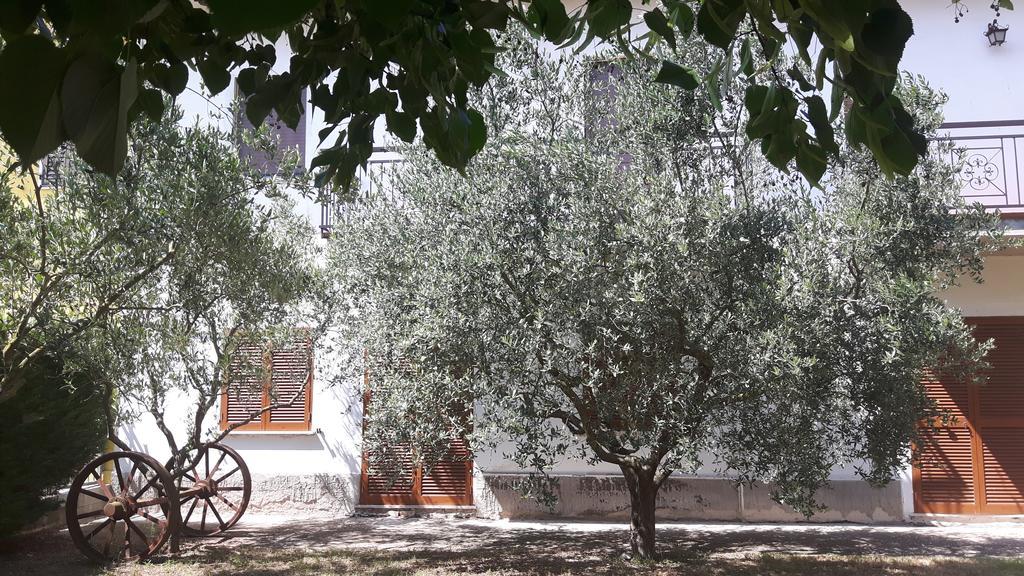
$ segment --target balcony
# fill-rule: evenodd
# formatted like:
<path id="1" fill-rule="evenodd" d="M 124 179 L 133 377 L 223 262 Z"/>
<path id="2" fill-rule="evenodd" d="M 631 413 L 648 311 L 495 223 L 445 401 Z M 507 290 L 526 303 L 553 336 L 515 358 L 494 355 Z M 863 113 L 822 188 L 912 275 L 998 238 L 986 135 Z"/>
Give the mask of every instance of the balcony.
<path id="1" fill-rule="evenodd" d="M 1020 177 L 1020 165 L 1024 159 L 1024 120 L 957 122 L 946 123 L 939 130 L 940 136 L 935 140 L 952 142 L 953 148 L 948 153 L 949 162 L 959 167 L 962 195 L 968 202 L 979 202 L 987 208 L 998 211 L 1006 218 L 1024 218 L 1024 199 L 1022 195 Z"/>
<path id="2" fill-rule="evenodd" d="M 969 202 L 979 202 L 991 211 L 999 211 L 1005 219 L 1024 219 L 1024 197 L 1021 190 L 1020 169 L 1024 159 L 1024 120 L 1003 121 L 950 122 L 941 126 L 936 142 L 952 142 L 953 146 L 946 154 L 950 163 L 959 167 L 961 194 Z M 359 194 L 366 195 L 380 188 L 387 188 L 395 169 L 402 161 L 399 154 L 378 148 L 366 168 L 358 171 Z M 338 204 L 332 194 L 321 207 L 321 235 L 326 238 L 330 236 L 337 219 L 345 217 L 345 207 Z"/>

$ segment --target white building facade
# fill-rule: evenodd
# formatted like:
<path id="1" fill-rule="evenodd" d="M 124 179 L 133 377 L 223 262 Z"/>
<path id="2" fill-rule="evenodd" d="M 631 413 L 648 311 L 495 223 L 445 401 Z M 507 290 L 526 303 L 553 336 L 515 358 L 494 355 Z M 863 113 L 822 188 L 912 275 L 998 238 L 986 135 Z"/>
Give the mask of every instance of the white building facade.
<path id="1" fill-rule="evenodd" d="M 559 500 L 553 512 L 521 497 L 515 487 L 525 473 L 497 454 L 478 454 L 471 464 L 455 463 L 437 468 L 433 478 L 415 478 L 412 486 L 388 487 L 367 476 L 360 447 L 365 383 L 360 377 L 340 385 L 324 386 L 322 358 L 318 358 L 305 411 L 287 426 L 266 424 L 232 432 L 223 442 L 239 450 L 254 477 L 252 510 L 314 510 L 337 516 L 393 509 L 443 509 L 490 517 L 535 517 L 539 516 L 628 518 L 629 500 L 619 469 L 609 465 L 596 466 L 566 458 L 550 472 L 559 480 Z M 910 520 L 917 514 L 945 513 L 978 515 L 1024 513 L 1024 249 L 988 254 L 982 284 L 965 283 L 942 296 L 978 327 L 979 336 L 996 338 L 991 383 L 982 389 L 941 382 L 928 384 L 936 399 L 963 417 L 960 425 L 937 433 L 944 467 L 907 468 L 900 479 L 883 488 L 872 488 L 851 470 L 837 469 L 819 499 L 829 508 L 811 519 L 819 521 L 889 522 Z M 958 24 L 946 2 L 903 0 L 916 29 L 903 58 L 902 68 L 922 76 L 949 95 L 944 133 L 967 150 L 962 174 L 964 194 L 1000 212 L 1010 234 L 1024 233 L 1024 207 L 1018 162 L 1024 161 L 1024 86 L 1018 76 L 1024 65 L 1024 16 L 1005 11 L 999 21 L 1010 27 L 1005 44 L 993 47 L 983 34 L 991 16 L 986 2 L 978 1 Z M 768 486 L 743 486 L 710 473 L 687 477 L 675 475 L 662 487 L 657 512 L 659 519 L 701 519 L 757 521 L 802 521 L 805 517 L 770 500 Z M 211 100 L 201 96 L 197 74 L 192 76 L 191 90 L 179 97 L 187 121 L 210 117 L 229 107 L 232 87 Z M 123 432 L 133 448 L 166 460 L 167 447 L 155 424 L 144 417 Z M 304 129 L 289 141 L 303 150 L 307 164 L 314 156 L 323 119 L 314 114 L 303 117 Z M 330 212 L 309 200 L 299 206 L 314 224 L 330 230 Z M 169 411 L 180 413 L 183 422 L 190 405 L 184 398 Z M 219 410 L 207 424 L 214 429 L 221 425 Z M 392 160 L 387 153 L 378 153 L 372 162 Z"/>

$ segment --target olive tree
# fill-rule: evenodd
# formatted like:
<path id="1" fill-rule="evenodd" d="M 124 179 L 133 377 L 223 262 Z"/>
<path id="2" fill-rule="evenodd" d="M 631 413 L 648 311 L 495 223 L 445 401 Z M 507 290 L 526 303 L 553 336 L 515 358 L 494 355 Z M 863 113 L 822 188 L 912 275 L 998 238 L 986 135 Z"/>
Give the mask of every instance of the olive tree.
<path id="1" fill-rule="evenodd" d="M 344 208 L 331 263 L 351 300 L 353 336 L 366 347 L 372 397 L 365 439 L 373 454 L 387 454 L 386 445 L 411 443 L 423 463 L 437 457 L 453 434 L 469 435 L 477 452 L 505 440 L 509 456 L 542 479 L 563 454 L 576 451 L 621 468 L 631 500 L 631 551 L 640 558 L 654 557 L 657 490 L 673 472 L 708 466 L 741 482 L 769 482 L 775 499 L 809 515 L 820 506 L 814 498 L 834 467 L 851 463 L 871 483 L 884 483 L 906 464 L 919 421 L 933 410 L 920 383 L 924 369 L 956 369 L 969 376 L 983 353 L 957 315 L 934 292 L 980 270 L 982 241 L 992 223 L 979 208 L 962 205 L 951 167 L 930 155 L 910 175 L 886 181 L 868 151 L 847 145 L 814 190 L 799 177 L 772 171 L 743 137 L 726 131 L 744 111 L 739 98 L 726 97 L 721 115 L 700 95 L 650 83 L 645 66 L 554 58 L 523 42 L 499 62 L 511 75 L 477 93 L 475 102 L 494 131 L 463 177 L 443 167 L 420 147 L 405 149 L 405 162 L 379 190 Z M 918 130 L 935 130 L 942 98 L 920 81 L 908 77 L 899 89 L 918 115 Z M 704 46 L 690 43 L 688 57 L 699 62 Z M 476 406 L 474 419 L 464 418 L 466 406 Z"/>

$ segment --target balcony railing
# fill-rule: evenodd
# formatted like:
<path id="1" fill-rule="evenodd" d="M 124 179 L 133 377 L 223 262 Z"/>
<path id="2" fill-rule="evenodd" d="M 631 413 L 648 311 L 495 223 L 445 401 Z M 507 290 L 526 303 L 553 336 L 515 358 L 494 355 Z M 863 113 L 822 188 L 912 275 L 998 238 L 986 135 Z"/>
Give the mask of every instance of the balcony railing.
<path id="1" fill-rule="evenodd" d="M 943 152 L 951 164 L 958 167 L 962 196 L 970 202 L 979 202 L 987 208 L 999 211 L 1005 215 L 1024 217 L 1024 198 L 1019 174 L 1024 166 L 1024 120 L 1003 121 L 951 122 L 943 124 L 935 141 L 952 143 L 952 149 Z M 379 148 L 365 170 L 360 170 L 357 176 L 360 194 L 370 194 L 379 187 L 386 187 L 394 170 L 402 161 L 399 155 Z M 337 218 L 344 218 L 345 208 L 337 205 L 333 196 L 329 196 L 321 209 L 321 232 L 324 237 L 329 237 Z"/>
<path id="2" fill-rule="evenodd" d="M 403 161 L 399 154 L 383 149 L 375 149 L 375 156 L 368 161 L 365 169 L 360 168 L 356 174 L 355 181 L 357 188 L 356 195 L 364 198 L 374 193 L 382 192 L 389 194 L 394 194 L 395 190 L 391 183 L 395 170 Z M 329 238 L 335 227 L 349 215 L 350 207 L 344 202 L 339 202 L 335 193 L 332 191 L 327 193 L 324 201 L 321 205 L 321 222 L 320 229 L 322 237 Z"/>
<path id="3" fill-rule="evenodd" d="M 944 124 L 939 131 L 941 135 L 935 140 L 951 142 L 954 147 L 947 153 L 950 163 L 959 168 L 962 196 L 969 201 L 976 201 L 987 207 L 1008 214 L 1020 213 L 1024 217 L 1024 199 L 1021 188 L 1020 172 L 1024 159 L 1024 120 L 1005 121 L 953 122 Z"/>

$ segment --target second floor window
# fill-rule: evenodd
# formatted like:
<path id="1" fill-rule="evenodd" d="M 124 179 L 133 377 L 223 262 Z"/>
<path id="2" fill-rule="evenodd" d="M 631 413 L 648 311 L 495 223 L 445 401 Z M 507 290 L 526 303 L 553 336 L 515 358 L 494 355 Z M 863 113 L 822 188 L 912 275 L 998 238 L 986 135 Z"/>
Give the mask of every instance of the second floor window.
<path id="1" fill-rule="evenodd" d="M 264 174 L 268 175 L 279 174 L 286 152 L 292 151 L 298 155 L 299 161 L 298 171 L 304 169 L 306 162 L 306 149 L 307 117 L 305 113 L 306 92 L 304 89 L 301 99 L 303 109 L 296 126 L 293 130 L 272 111 L 263 122 L 263 126 L 267 127 L 276 145 L 277 151 L 273 154 L 269 154 L 261 150 L 255 150 L 239 138 L 239 153 L 255 167 Z M 240 106 L 237 122 L 238 129 L 251 131 L 255 128 L 248 119 Z"/>

